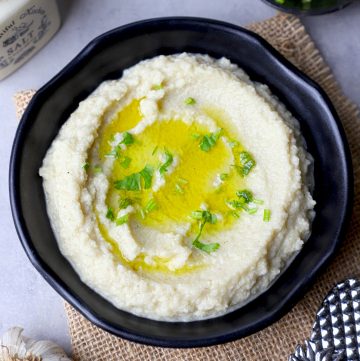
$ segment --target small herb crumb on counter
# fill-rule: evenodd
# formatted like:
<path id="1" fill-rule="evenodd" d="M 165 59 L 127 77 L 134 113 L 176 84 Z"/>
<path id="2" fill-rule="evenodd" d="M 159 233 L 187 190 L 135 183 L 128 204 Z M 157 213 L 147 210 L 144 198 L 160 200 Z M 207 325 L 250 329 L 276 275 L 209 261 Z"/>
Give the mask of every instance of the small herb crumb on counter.
<path id="1" fill-rule="evenodd" d="M 47 201 L 47 210 L 61 251 L 71 263 L 84 282 L 119 308 L 152 319 L 186 321 L 212 317 L 225 313 L 264 291 L 308 238 L 315 205 L 310 193 L 312 157 L 308 154 L 297 122 L 265 85 L 252 82 L 245 72 L 225 58 L 217 60 L 205 55 L 183 53 L 169 56 L 160 56 L 141 62 L 125 71 L 121 79 L 104 82 L 79 106 L 64 125 L 48 151 L 40 169 Z"/>

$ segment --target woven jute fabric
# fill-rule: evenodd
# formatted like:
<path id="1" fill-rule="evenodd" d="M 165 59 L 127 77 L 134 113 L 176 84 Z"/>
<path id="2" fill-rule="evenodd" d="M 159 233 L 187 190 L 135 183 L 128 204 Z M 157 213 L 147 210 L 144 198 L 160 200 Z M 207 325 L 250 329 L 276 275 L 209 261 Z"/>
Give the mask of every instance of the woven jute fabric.
<path id="1" fill-rule="evenodd" d="M 280 14 L 268 20 L 250 25 L 248 28 L 260 34 L 294 64 L 322 86 L 331 99 L 343 123 L 350 145 L 353 160 L 355 183 L 355 191 L 354 210 L 347 235 L 339 251 L 329 266 L 303 298 L 289 313 L 276 323 L 257 333 L 240 340 L 222 345 L 204 348 L 190 349 L 169 349 L 139 345 L 113 336 L 94 326 L 69 305 L 65 303 L 73 349 L 73 357 L 77 360 L 83 361 L 154 360 L 180 360 L 193 361 L 212 360 L 216 361 L 225 360 L 252 360 L 273 361 L 286 360 L 289 354 L 293 352 L 296 345 L 309 336 L 316 311 L 327 292 L 335 283 L 349 276 L 360 273 L 360 157 L 360 121 L 358 109 L 342 93 L 329 68 L 326 64 L 299 20 L 294 16 Z M 15 97 L 19 116 L 34 93 L 30 91 L 19 92 Z"/>

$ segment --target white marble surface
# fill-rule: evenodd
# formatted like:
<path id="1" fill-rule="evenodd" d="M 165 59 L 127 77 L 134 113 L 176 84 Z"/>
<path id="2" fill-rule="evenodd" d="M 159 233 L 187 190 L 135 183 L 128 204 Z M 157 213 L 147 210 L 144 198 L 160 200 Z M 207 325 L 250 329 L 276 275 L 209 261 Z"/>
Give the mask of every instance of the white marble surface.
<path id="1" fill-rule="evenodd" d="M 0 82 L 1 139 L 0 146 L 0 258 L 0 335 L 11 325 L 21 325 L 31 337 L 52 339 L 70 351 L 70 344 L 62 299 L 43 279 L 31 265 L 22 249 L 14 228 L 10 210 L 8 195 L 8 167 L 11 147 L 17 124 L 12 97 L 15 92 L 24 89 L 37 89 L 58 72 L 94 37 L 112 28 L 137 20 L 154 17 L 179 15 L 209 17 L 242 25 L 269 17 L 275 14 L 274 10 L 265 5 L 259 0 L 228 0 L 218 1 L 196 0 L 130 0 L 60 0 L 63 16 L 63 26 L 49 44 L 13 75 Z M 334 71 L 346 94 L 359 105 L 360 101 L 360 3 L 358 2 L 342 11 L 334 14 L 302 19 L 323 54 Z"/>

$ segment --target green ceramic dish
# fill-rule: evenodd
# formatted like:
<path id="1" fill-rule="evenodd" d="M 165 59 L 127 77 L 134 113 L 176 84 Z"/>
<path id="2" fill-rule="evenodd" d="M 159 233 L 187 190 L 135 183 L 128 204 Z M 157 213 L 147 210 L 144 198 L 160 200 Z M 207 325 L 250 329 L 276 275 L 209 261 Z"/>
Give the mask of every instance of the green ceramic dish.
<path id="1" fill-rule="evenodd" d="M 262 0 L 272 6 L 282 11 L 296 14 L 313 15 L 319 15 L 339 10 L 350 4 L 353 0 Z"/>

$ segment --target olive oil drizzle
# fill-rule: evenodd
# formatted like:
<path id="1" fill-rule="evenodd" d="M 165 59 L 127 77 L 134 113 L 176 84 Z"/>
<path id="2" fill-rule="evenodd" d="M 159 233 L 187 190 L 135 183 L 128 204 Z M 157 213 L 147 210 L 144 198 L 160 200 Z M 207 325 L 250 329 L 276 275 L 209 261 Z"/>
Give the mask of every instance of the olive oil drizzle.
<path id="1" fill-rule="evenodd" d="M 162 232 L 174 231 L 177 225 L 183 223 L 191 223 L 192 225 L 188 233 L 189 239 L 198 232 L 198 224 L 190 218 L 190 213 L 204 206 L 219 217 L 217 222 L 204 228 L 204 237 L 230 227 L 238 219 L 234 215 L 234 211 L 229 208 L 228 202 L 235 197 L 237 190 L 245 188 L 246 180 L 236 170 L 236 165 L 239 161 L 239 154 L 245 151 L 235 132 L 226 120 L 226 114 L 213 107 L 198 109 L 216 122 L 219 132 L 210 148 L 202 149 L 201 141 L 207 134 L 211 134 L 208 128 L 195 121 L 189 124 L 177 119 L 159 119 L 147 127 L 139 134 L 133 134 L 133 143 L 120 151 L 122 158 L 130 159 L 126 168 L 122 166 L 120 159 L 114 159 L 112 171 L 108 178 L 110 185 L 105 204 L 116 214 L 121 209 L 120 203 L 129 199 L 137 210 L 131 217 L 144 226 L 155 228 Z M 130 132 L 143 118 L 139 106 L 140 100 L 135 99 L 116 114 L 100 131 L 98 146 L 98 155 L 100 164 L 105 161 L 107 154 L 114 152 L 114 136 L 118 133 Z M 98 228 L 102 236 L 112 246 L 112 252 L 121 263 L 136 271 L 168 273 L 180 275 L 206 266 L 203 259 L 197 263 L 186 265 L 180 269 L 172 270 L 168 267 L 169 259 L 153 257 L 151 264 L 145 261 L 146 254 L 140 253 L 133 262 L 126 259 L 115 241 L 110 236 L 106 228 L 97 216 Z M 163 180 L 163 184 L 156 192 L 150 187 L 137 190 L 115 189 L 114 183 L 142 170 L 146 166 L 151 167 Z M 155 205 L 150 212 L 144 212 L 150 201 Z M 156 177 L 152 176 L 152 185 Z"/>

